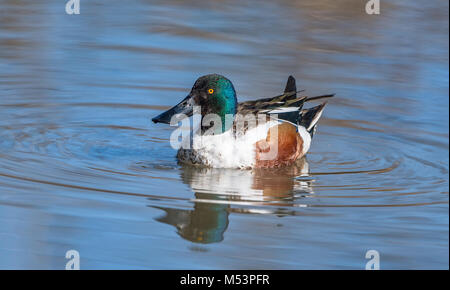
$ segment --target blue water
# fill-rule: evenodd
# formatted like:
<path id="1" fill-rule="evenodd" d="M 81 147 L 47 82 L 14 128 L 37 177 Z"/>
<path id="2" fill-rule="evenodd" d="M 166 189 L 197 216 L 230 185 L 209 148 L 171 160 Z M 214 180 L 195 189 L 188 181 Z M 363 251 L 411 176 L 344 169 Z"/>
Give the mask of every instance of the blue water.
<path id="1" fill-rule="evenodd" d="M 80 252 L 81 269 L 365 269 L 367 250 L 379 251 L 381 269 L 449 269 L 449 210 L 448 206 L 449 122 L 448 2 L 381 1 L 381 15 L 367 15 L 364 1 L 225 1 L 106 1 L 81 1 L 81 15 L 66 15 L 64 1 L 0 2 L 0 269 L 65 269 L 66 251 L 73 249 Z M 306 95 L 337 94 L 327 105 L 308 155 L 295 166 L 277 170 L 243 170 L 198 168 L 178 164 L 169 140 L 173 127 L 151 123 L 150 119 L 186 96 L 197 77 L 210 73 L 220 73 L 232 80 L 240 101 L 272 96 L 282 93 L 287 76 L 291 74 L 297 78 L 297 85 Z"/>

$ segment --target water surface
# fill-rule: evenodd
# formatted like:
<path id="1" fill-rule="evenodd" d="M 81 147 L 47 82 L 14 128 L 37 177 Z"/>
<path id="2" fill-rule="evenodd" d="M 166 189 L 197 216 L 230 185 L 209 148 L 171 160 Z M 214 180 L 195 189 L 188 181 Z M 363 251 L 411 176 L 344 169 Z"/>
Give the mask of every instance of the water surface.
<path id="1" fill-rule="evenodd" d="M 65 269 L 65 252 L 73 248 L 80 252 L 82 269 L 363 269 L 367 261 L 365 252 L 372 249 L 380 253 L 382 269 L 448 268 L 448 166 L 449 162 L 448 108 L 448 2 L 382 1 L 381 15 L 366 15 L 363 1 L 224 1 L 111 1 L 81 1 L 81 15 L 66 15 L 62 1 L 1 1 L 0 15 L 0 269 Z M 168 141 L 173 128 L 150 123 L 150 118 L 184 98 L 197 77 L 209 73 L 221 73 L 233 81 L 241 101 L 280 94 L 290 73 L 297 78 L 298 88 L 308 95 L 337 93 L 327 106 L 308 155 L 294 166 L 276 170 L 243 170 L 198 168 L 178 164 Z"/>

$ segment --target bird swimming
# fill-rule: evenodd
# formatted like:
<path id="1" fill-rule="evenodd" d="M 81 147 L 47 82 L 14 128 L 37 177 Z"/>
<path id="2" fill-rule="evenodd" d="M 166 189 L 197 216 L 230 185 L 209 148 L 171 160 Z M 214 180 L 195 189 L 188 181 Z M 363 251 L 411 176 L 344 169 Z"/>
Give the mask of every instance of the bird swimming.
<path id="1" fill-rule="evenodd" d="M 272 168 L 292 165 L 298 159 L 304 156 L 309 150 L 314 133 L 325 106 L 326 102 L 311 108 L 303 109 L 304 102 L 332 97 L 334 94 L 323 95 L 314 97 L 297 97 L 296 82 L 294 76 L 289 76 L 283 95 L 238 103 L 235 89 L 231 81 L 222 75 L 216 74 L 210 74 L 198 78 L 194 84 L 189 94 L 179 104 L 151 119 L 155 123 L 175 124 L 194 115 L 196 108 L 200 108 L 200 125 L 193 130 L 193 134 L 189 135 L 188 146 L 180 147 L 176 156 L 180 162 L 201 165 L 218 168 Z"/>

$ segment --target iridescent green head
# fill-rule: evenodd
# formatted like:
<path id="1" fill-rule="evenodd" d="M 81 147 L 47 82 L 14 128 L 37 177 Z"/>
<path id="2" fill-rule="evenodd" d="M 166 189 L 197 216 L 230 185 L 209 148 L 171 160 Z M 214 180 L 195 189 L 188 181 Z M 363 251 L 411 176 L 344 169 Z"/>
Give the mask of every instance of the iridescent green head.
<path id="1" fill-rule="evenodd" d="M 194 106 L 200 106 L 201 109 L 202 121 L 205 116 L 212 114 L 219 116 L 222 126 L 222 132 L 228 130 L 232 125 L 232 120 L 227 119 L 227 115 L 233 118 L 236 113 L 237 107 L 237 100 L 235 90 L 231 81 L 221 75 L 215 74 L 210 74 L 198 78 L 191 90 L 190 94 L 182 101 L 177 105 L 165 112 L 152 119 L 155 123 L 159 122 L 166 123 L 170 123 L 170 119 L 177 114 L 184 114 L 190 117 L 193 113 Z"/>

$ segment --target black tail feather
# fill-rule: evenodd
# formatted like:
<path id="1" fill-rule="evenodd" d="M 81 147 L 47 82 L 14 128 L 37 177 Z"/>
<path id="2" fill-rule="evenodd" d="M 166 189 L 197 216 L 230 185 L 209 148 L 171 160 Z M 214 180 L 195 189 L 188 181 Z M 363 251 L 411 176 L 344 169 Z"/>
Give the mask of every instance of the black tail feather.
<path id="1" fill-rule="evenodd" d="M 308 101 L 321 99 L 326 98 L 330 98 L 335 96 L 335 94 L 325 94 L 327 95 L 323 95 L 312 97 L 307 97 L 305 101 L 306 102 Z"/>
<path id="2" fill-rule="evenodd" d="M 284 94 L 290 93 L 288 98 L 285 99 L 287 100 L 296 99 L 296 91 L 297 93 L 296 86 L 296 81 L 295 79 L 291 74 L 288 78 L 284 92 Z"/>
<path id="3" fill-rule="evenodd" d="M 327 102 L 325 102 L 317 106 L 307 109 L 302 110 L 300 114 L 299 119 L 298 125 L 305 127 L 308 132 L 312 135 L 313 135 L 315 127 Z"/>

